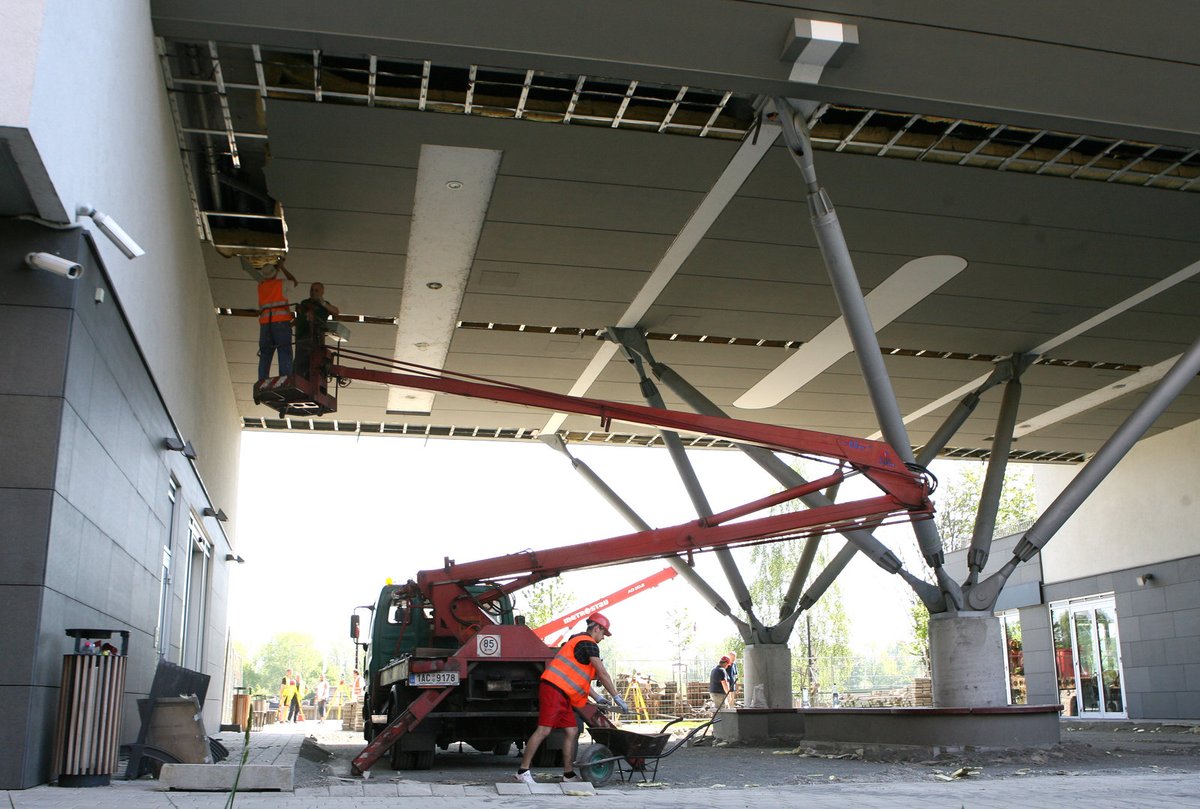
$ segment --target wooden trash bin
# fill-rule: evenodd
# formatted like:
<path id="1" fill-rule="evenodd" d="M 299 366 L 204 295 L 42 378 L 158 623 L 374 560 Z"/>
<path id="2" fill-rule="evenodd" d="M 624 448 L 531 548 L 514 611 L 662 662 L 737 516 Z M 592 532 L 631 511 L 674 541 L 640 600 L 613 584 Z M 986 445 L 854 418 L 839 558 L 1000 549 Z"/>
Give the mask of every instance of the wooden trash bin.
<path id="1" fill-rule="evenodd" d="M 62 787 L 87 787 L 108 785 L 117 767 L 129 634 L 127 630 L 68 629 L 65 634 L 75 639 L 75 654 L 64 655 L 52 777 Z M 110 644 L 97 642 L 109 640 L 115 632 L 122 637 L 120 650 Z"/>
<path id="2" fill-rule="evenodd" d="M 234 688 L 235 692 L 233 696 L 232 707 L 232 723 L 238 726 L 241 732 L 245 732 L 250 723 L 251 697 L 248 688 L 239 686 Z"/>

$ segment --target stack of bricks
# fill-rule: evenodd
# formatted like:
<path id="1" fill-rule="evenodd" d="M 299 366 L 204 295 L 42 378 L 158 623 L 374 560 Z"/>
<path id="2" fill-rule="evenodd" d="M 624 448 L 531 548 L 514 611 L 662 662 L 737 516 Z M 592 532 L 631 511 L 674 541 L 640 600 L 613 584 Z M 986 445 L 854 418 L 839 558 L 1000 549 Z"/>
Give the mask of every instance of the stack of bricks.
<path id="1" fill-rule="evenodd" d="M 343 731 L 361 732 L 364 730 L 363 713 L 363 704 L 359 702 L 346 701 L 341 707 L 342 727 Z"/>
<path id="2" fill-rule="evenodd" d="M 915 706 L 931 707 L 933 703 L 932 696 L 932 687 L 930 678 L 914 678 L 911 688 L 912 693 L 911 700 L 911 704 Z"/>

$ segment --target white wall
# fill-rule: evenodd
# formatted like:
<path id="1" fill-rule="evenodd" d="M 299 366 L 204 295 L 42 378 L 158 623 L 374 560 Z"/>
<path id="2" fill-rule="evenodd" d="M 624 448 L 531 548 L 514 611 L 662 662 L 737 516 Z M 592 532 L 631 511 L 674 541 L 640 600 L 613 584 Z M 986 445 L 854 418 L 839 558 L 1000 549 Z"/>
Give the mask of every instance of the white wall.
<path id="1" fill-rule="evenodd" d="M 44 3 L 40 0 L 23 0 L 16 2 L 11 1 L 0 3 L 0 54 L 3 54 L 4 80 L 0 84 L 0 127 L 23 127 L 27 126 L 34 82 L 37 48 L 41 28 Z"/>
<path id="2" fill-rule="evenodd" d="M 1140 441 L 1041 552 L 1045 583 L 1049 584 L 1136 566 L 1200 554 L 1200 421 L 1196 421 Z M 1052 466 L 1037 466 L 1035 473 L 1036 497 L 1042 511 L 1076 474 L 1080 467 Z"/>
<path id="3" fill-rule="evenodd" d="M 146 0 L 45 0 L 29 121 L 30 132 L 64 208 L 69 212 L 86 203 L 113 216 L 147 252 L 131 262 L 97 232 L 96 240 L 158 386 L 177 425 L 199 454 L 198 467 L 215 504 L 235 518 L 240 425 L 187 191 Z M 36 17 L 42 4 L 23 4 Z"/>

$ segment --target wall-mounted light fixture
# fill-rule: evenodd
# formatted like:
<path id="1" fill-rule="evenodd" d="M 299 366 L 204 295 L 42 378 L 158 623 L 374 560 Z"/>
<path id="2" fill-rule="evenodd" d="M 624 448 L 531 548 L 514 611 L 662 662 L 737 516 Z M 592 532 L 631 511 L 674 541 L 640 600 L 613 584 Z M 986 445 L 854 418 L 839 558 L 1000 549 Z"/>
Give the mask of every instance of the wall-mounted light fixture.
<path id="1" fill-rule="evenodd" d="M 1153 573 L 1147 572 L 1136 577 L 1136 582 L 1139 587 L 1143 587 L 1155 581 L 1156 577 Z"/>
<path id="2" fill-rule="evenodd" d="M 232 553 L 227 553 L 225 556 L 225 561 L 230 562 L 234 562 L 238 564 L 244 563 L 245 561 L 240 555 L 236 555 Z"/>
<path id="3" fill-rule="evenodd" d="M 76 213 L 78 217 L 89 217 L 106 237 L 128 258 L 132 259 L 144 255 L 145 252 L 132 237 L 128 235 L 112 217 L 97 210 L 89 205 L 82 205 L 77 208 Z"/>
<path id="4" fill-rule="evenodd" d="M 215 509 L 211 507 L 205 507 L 202 511 L 202 515 L 205 517 L 212 517 L 216 519 L 220 522 L 224 522 L 228 521 L 228 517 L 222 509 Z"/>
<path id="5" fill-rule="evenodd" d="M 164 438 L 163 444 L 164 448 L 171 451 L 177 451 L 182 453 L 184 457 L 190 460 L 195 460 L 197 457 L 196 451 L 189 441 L 184 441 L 181 439 L 173 437 Z"/>

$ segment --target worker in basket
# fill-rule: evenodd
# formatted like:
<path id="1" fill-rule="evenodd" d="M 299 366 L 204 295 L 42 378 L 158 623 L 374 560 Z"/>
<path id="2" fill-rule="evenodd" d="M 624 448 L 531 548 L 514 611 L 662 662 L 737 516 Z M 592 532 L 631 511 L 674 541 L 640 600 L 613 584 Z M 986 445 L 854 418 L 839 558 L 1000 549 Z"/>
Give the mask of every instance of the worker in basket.
<path id="1" fill-rule="evenodd" d="M 628 712 L 628 707 L 621 697 L 600 656 L 599 644 L 604 637 L 611 635 L 609 620 L 598 611 L 587 617 L 585 631 L 572 636 L 546 665 L 539 686 L 539 707 L 538 726 L 527 742 L 521 764 L 516 774 L 516 781 L 532 784 L 536 782 L 529 769 L 537 749 L 554 728 L 560 728 L 564 730 L 563 763 L 563 782 L 584 781 L 583 777 L 574 772 L 574 761 L 579 730 L 574 710 L 585 705 L 592 690 L 592 680 L 599 680 L 621 712 Z"/>

